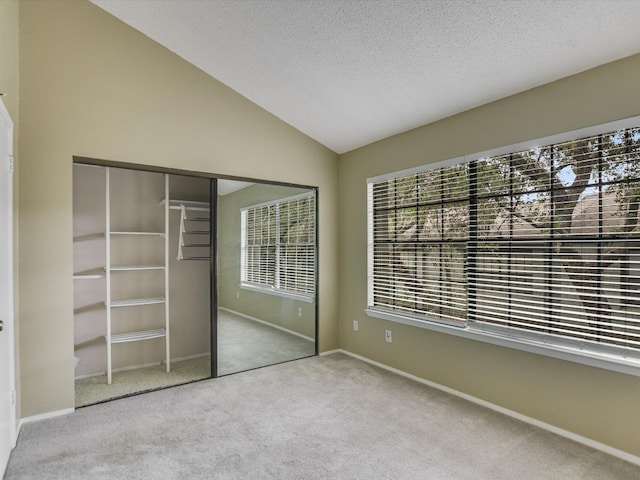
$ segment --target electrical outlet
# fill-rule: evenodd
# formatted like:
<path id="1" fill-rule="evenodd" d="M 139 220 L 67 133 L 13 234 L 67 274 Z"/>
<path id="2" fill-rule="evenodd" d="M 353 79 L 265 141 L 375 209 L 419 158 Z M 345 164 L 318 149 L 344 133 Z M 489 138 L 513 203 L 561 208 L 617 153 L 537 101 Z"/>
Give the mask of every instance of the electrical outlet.
<path id="1" fill-rule="evenodd" d="M 359 325 L 359 324 L 358 320 L 353 320 L 353 329 L 354 331 L 358 331 Z"/>
<path id="2" fill-rule="evenodd" d="M 385 330 L 385 340 L 387 343 L 391 343 L 392 341 L 392 331 L 390 330 Z"/>
<path id="3" fill-rule="evenodd" d="M 298 316 L 301 317 L 302 317 L 303 313 L 303 309 L 302 307 L 298 307 Z"/>
<path id="4" fill-rule="evenodd" d="M 236 298 L 239 299 L 240 297 L 240 293 L 238 290 L 236 293 Z"/>

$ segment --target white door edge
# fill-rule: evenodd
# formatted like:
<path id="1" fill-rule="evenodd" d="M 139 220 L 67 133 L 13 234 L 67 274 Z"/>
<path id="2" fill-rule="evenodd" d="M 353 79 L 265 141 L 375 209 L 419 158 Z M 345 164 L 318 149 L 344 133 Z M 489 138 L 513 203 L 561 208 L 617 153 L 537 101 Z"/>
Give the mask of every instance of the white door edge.
<path id="1" fill-rule="evenodd" d="M 2 233 L 5 237 L 2 242 L 3 246 L 0 254 L 5 257 L 7 264 L 6 272 L 2 273 L 4 277 L 0 280 L 0 284 L 6 289 L 6 297 L 7 301 L 2 313 L 4 325 L 4 329 L 0 335 L 4 336 L 7 343 L 8 391 L 0 392 L 0 394 L 9 396 L 9 413 L 0 413 L 9 415 L 9 445 L 11 449 L 16 445 L 18 429 L 18 420 L 16 414 L 16 405 L 17 397 L 15 387 L 15 323 L 13 276 L 13 147 L 13 122 L 1 97 L 0 98 L 0 134 L 4 136 L 3 140 L 4 146 L 1 153 L 0 165 L 2 181 L 6 187 L 0 194 L 4 196 L 0 201 L 8 216 L 6 231 Z M 4 464 L 0 468 L 5 469 Z"/>

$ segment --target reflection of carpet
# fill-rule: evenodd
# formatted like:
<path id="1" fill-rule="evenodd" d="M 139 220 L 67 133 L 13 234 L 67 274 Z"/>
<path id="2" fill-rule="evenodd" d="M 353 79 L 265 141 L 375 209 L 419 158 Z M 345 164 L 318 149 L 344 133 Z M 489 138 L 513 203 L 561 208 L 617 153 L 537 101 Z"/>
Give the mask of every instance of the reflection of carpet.
<path id="1" fill-rule="evenodd" d="M 218 320 L 218 376 L 224 375 L 311 356 L 315 354 L 315 346 L 313 342 L 289 333 L 220 309 Z M 112 385 L 106 384 L 106 375 L 102 375 L 76 380 L 76 408 L 145 391 L 183 384 L 210 377 L 210 357 L 206 357 L 172 363 L 171 372 L 167 374 L 162 365 L 133 370 L 114 372 Z"/>
<path id="2" fill-rule="evenodd" d="M 225 310 L 218 310 L 218 376 L 279 363 L 291 360 L 315 355 L 315 347 L 314 342 L 298 336 L 240 316 Z"/>

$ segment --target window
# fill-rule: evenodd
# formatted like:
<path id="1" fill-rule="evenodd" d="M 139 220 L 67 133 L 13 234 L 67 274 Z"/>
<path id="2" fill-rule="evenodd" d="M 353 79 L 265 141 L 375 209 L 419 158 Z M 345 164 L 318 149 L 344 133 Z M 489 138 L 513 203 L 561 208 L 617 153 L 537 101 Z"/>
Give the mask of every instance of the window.
<path id="1" fill-rule="evenodd" d="M 308 192 L 303 194 L 241 209 L 241 280 L 242 286 L 312 301 L 315 294 L 315 229 L 316 221 L 315 192 Z"/>
<path id="2" fill-rule="evenodd" d="M 640 359 L 640 216 L 640 127 L 610 129 L 602 133 L 564 138 L 540 146 L 457 159 L 439 165 L 368 179 L 369 236 L 368 312 L 385 318 L 407 320 L 413 324 L 444 324 L 469 332 L 500 336 L 535 344 L 568 348 L 588 354 Z"/>

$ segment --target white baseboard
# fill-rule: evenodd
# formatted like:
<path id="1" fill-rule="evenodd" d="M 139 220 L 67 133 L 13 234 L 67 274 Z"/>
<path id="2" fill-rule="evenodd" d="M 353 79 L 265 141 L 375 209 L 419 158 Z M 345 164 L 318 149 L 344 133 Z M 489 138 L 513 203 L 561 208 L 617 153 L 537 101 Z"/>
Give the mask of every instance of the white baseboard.
<path id="1" fill-rule="evenodd" d="M 319 356 L 325 356 L 338 353 L 344 353 L 349 355 L 349 353 L 343 350 L 339 349 L 333 349 L 335 350 L 331 350 L 322 352 L 319 353 Z"/>
<path id="2" fill-rule="evenodd" d="M 23 425 L 48 419 L 66 415 L 73 413 L 75 410 L 75 408 L 67 408 L 69 409 L 64 409 L 45 413 L 22 418 L 20 421 L 20 429 L 22 425 Z"/>
<path id="3" fill-rule="evenodd" d="M 311 342 L 314 342 L 314 339 L 297 332 L 277 325 L 242 313 L 223 307 L 219 307 L 219 309 L 224 311 L 241 317 L 276 329 L 304 339 Z"/>
<path id="4" fill-rule="evenodd" d="M 521 414 L 516 412 L 467 394 L 445 386 L 424 379 L 381 363 L 342 349 L 322 353 L 321 355 L 328 355 L 332 353 L 341 353 L 383 369 L 415 381 L 444 392 L 448 393 L 518 420 L 524 422 L 555 434 L 629 462 L 640 466 L 640 457 L 599 442 L 572 432 Z"/>

